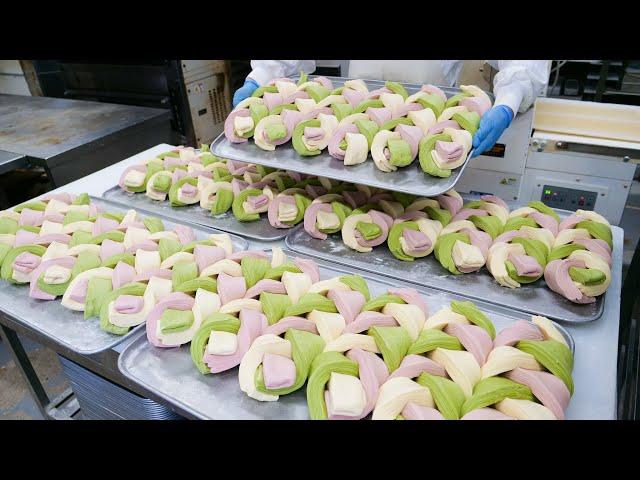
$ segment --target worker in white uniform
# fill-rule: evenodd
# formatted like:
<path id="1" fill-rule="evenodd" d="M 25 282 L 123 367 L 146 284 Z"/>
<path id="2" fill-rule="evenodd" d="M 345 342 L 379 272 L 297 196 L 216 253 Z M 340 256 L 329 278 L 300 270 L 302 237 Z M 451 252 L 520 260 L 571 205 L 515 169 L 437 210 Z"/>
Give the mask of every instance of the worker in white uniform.
<path id="1" fill-rule="evenodd" d="M 545 92 L 548 81 L 550 64 L 550 60 L 488 60 L 489 64 L 498 71 L 493 83 L 495 99 L 493 107 L 482 116 L 479 128 L 473 138 L 474 156 L 490 150 L 504 131 L 509 126 L 517 112 L 524 112 L 532 106 L 536 97 Z M 352 78 L 389 80 L 409 83 L 430 84 L 444 86 L 455 86 L 463 66 L 463 60 L 350 60 L 348 76 Z M 233 107 L 249 96 L 260 86 L 265 85 L 274 78 L 290 76 L 301 72 L 314 73 L 316 65 L 314 60 L 251 60 L 252 69 L 243 86 L 236 91 L 233 98 Z"/>

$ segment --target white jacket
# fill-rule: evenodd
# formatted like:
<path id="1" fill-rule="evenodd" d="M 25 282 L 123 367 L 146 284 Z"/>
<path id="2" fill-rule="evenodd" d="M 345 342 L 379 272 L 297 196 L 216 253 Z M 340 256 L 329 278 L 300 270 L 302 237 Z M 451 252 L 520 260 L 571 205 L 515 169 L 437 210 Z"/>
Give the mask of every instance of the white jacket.
<path id="1" fill-rule="evenodd" d="M 533 105 L 536 97 L 542 95 L 545 91 L 548 83 L 550 60 L 488 60 L 489 64 L 499 72 L 494 79 L 493 91 L 496 98 L 495 105 L 507 105 L 515 112 L 524 112 Z M 316 68 L 314 60 L 251 60 L 252 71 L 248 76 L 260 85 L 264 85 L 274 78 L 291 76 L 303 72 L 312 73 Z M 463 60 L 440 60 L 440 64 L 442 77 L 447 86 L 455 86 L 463 66 Z M 382 62 L 393 62 L 400 65 L 403 61 L 395 61 L 375 60 L 376 65 Z M 382 78 L 386 80 L 396 80 L 399 78 Z"/>

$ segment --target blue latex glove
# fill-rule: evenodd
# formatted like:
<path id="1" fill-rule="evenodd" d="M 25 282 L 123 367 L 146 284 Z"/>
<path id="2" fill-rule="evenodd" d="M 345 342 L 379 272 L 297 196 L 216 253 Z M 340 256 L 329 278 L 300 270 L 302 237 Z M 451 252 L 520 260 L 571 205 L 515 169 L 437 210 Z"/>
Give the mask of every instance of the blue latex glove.
<path id="1" fill-rule="evenodd" d="M 474 136 L 473 142 L 474 153 L 473 158 L 491 149 L 502 134 L 510 124 L 514 117 L 514 113 L 509 106 L 499 105 L 492 108 L 482 116 L 478 130 Z"/>
<path id="2" fill-rule="evenodd" d="M 243 100 L 247 98 L 253 94 L 253 92 L 260 86 L 253 79 L 247 78 L 243 86 L 238 89 L 234 94 L 232 103 L 234 108 Z"/>

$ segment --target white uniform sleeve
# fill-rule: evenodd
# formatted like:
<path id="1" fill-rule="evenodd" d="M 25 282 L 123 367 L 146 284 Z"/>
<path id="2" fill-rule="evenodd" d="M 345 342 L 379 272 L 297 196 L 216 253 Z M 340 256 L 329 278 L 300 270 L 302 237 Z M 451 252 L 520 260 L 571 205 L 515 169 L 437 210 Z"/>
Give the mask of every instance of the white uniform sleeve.
<path id="1" fill-rule="evenodd" d="M 544 93 L 548 84 L 550 64 L 550 60 L 488 60 L 489 64 L 500 72 L 494 77 L 494 93 L 496 98 L 495 105 L 505 105 L 511 108 L 514 113 L 524 112 L 531 107 L 537 97 Z"/>
<path id="2" fill-rule="evenodd" d="M 303 71 L 307 73 L 313 73 L 316 67 L 315 60 L 251 60 L 252 71 L 247 78 L 251 78 L 261 86 L 265 85 L 270 81 L 275 78 L 287 77 L 299 73 Z"/>

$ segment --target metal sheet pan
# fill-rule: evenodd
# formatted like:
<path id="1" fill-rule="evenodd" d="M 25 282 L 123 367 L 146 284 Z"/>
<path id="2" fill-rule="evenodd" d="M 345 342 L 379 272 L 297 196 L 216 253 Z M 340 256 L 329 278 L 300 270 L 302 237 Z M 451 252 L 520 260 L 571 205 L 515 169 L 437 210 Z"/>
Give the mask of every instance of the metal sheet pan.
<path id="1" fill-rule="evenodd" d="M 29 327 L 34 329 L 58 343 L 77 353 L 87 355 L 95 354 L 111 348 L 139 331 L 144 325 L 136 327 L 123 336 L 116 335 L 103 331 L 99 326 L 99 321 L 96 317 L 85 320 L 82 312 L 72 311 L 61 305 L 60 299 L 52 301 L 43 301 L 28 297 L 28 285 L 16 285 L 0 281 L 0 311 Z M 91 201 L 111 211 L 122 211 L 126 209 L 92 196 Z M 248 244 L 246 240 L 235 236 L 231 236 L 235 250 L 246 250 Z M 209 230 L 193 226 L 197 239 L 203 239 L 213 232 Z M 178 224 L 165 220 L 165 228 L 173 228 Z"/>
<path id="2" fill-rule="evenodd" d="M 210 149 L 213 154 L 225 158 L 264 165 L 270 167 L 296 171 L 302 173 L 324 176 L 338 180 L 356 183 L 428 197 L 439 195 L 454 187 L 469 162 L 452 172 L 449 178 L 437 178 L 426 174 L 421 170 L 417 158 L 411 165 L 389 173 L 381 172 L 370 159 L 360 165 L 346 166 L 340 161 L 330 156 L 327 151 L 312 157 L 302 157 L 294 149 L 290 142 L 277 148 L 273 151 L 266 151 L 256 146 L 252 140 L 242 144 L 234 144 L 228 141 L 222 132 L 212 143 Z M 370 90 L 382 87 L 385 82 L 377 80 L 365 80 Z M 328 77 L 333 81 L 334 87 L 342 86 L 349 78 L 339 77 Z M 403 84 L 410 94 L 417 92 L 421 86 L 416 84 Z M 441 87 L 449 97 L 461 91 L 457 88 Z"/>
<path id="3" fill-rule="evenodd" d="M 170 404 L 198 418 L 207 419 L 262 419 L 283 420 L 308 419 L 305 387 L 289 395 L 281 396 L 278 402 L 259 402 L 247 396 L 239 389 L 237 368 L 219 374 L 203 375 L 193 366 L 188 345 L 171 349 L 157 348 L 148 343 L 145 332 L 141 332 L 138 337 L 125 347 L 118 360 L 118 366 L 123 375 Z M 379 277 L 371 276 L 347 267 L 333 265 L 319 259 L 321 280 L 346 273 L 360 273 L 367 281 L 373 295 L 385 292 L 391 286 L 407 285 Z M 523 318 L 515 312 L 503 308 L 477 302 L 478 306 L 490 317 L 498 331 L 514 321 Z M 459 298 L 446 292 L 425 288 L 417 288 L 425 297 L 431 313 Z M 562 326 L 557 325 L 574 352 L 575 346 L 572 337 Z M 293 252 L 284 250 L 290 256 L 297 256 Z"/>
<path id="4" fill-rule="evenodd" d="M 212 216 L 210 212 L 202 208 L 198 204 L 182 207 L 172 208 L 168 200 L 160 202 L 151 199 L 142 193 L 137 194 L 126 192 L 116 185 L 103 193 L 103 198 L 116 203 L 140 210 L 196 225 L 200 225 L 262 241 L 273 241 L 283 239 L 292 229 L 278 229 L 271 226 L 265 214 L 261 216 L 260 220 L 252 222 L 239 222 L 231 212 L 216 216 Z M 293 229 L 300 228 L 300 224 Z"/>
<path id="5" fill-rule="evenodd" d="M 531 314 L 542 315 L 555 320 L 574 323 L 596 321 L 602 314 L 606 295 L 599 297 L 595 303 L 582 305 L 573 303 L 547 288 L 543 279 L 517 289 L 511 289 L 499 286 L 485 267 L 479 272 L 463 275 L 453 275 L 443 268 L 433 255 L 411 262 L 400 261 L 393 256 L 385 244 L 376 248 L 370 253 L 359 253 L 345 246 L 339 235 L 331 235 L 323 241 L 314 238 L 302 229 L 288 235 L 285 240 L 287 247 L 300 253 L 361 269 L 365 271 L 407 281 L 422 286 L 443 290 L 475 300 L 480 300 Z M 622 232 L 614 226 L 614 257 L 622 254 Z"/>

